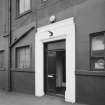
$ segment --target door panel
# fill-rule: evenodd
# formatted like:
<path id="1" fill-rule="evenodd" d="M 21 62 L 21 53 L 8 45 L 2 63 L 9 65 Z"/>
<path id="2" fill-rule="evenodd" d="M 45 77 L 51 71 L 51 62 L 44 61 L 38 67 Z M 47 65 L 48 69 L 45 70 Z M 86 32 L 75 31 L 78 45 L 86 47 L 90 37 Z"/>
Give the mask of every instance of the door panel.
<path id="1" fill-rule="evenodd" d="M 51 92 L 55 93 L 56 87 L 56 52 L 52 51 L 48 51 L 47 62 L 47 92 Z"/>

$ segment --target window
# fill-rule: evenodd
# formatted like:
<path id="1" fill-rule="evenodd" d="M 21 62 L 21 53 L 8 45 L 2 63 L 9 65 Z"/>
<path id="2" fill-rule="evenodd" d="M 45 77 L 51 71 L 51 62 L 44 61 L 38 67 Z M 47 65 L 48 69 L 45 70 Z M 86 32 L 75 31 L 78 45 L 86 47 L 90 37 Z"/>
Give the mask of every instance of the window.
<path id="1" fill-rule="evenodd" d="M 21 47 L 16 49 L 16 59 L 17 57 L 16 62 L 16 67 L 19 68 L 29 68 L 30 66 L 30 46 L 24 46 L 26 47 Z"/>
<path id="2" fill-rule="evenodd" d="M 4 66 L 4 51 L 0 51 L 0 68 L 3 68 Z"/>
<path id="3" fill-rule="evenodd" d="M 91 70 L 99 70 L 97 71 L 102 70 L 104 70 L 105 68 L 105 37 L 104 32 L 100 32 L 92 34 L 91 33 L 91 38 L 90 36 L 91 40 L 91 48 L 90 61 L 91 65 L 90 63 L 91 67 Z"/>
<path id="4" fill-rule="evenodd" d="M 19 14 L 22 14 L 30 10 L 31 8 L 31 0 L 19 0 L 18 4 L 19 6 L 18 5 L 19 9 Z"/>

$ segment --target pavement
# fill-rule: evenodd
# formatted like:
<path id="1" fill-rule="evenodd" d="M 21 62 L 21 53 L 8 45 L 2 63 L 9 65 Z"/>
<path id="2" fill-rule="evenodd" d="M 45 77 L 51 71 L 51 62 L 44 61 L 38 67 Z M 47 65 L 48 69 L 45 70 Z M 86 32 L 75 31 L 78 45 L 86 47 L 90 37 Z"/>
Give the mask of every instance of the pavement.
<path id="1" fill-rule="evenodd" d="M 86 105 L 84 104 L 78 104 L 74 103 L 76 104 L 69 103 L 64 101 L 64 98 L 53 96 L 48 96 L 36 97 L 33 95 L 20 93 L 12 92 L 0 91 L 0 105 Z"/>

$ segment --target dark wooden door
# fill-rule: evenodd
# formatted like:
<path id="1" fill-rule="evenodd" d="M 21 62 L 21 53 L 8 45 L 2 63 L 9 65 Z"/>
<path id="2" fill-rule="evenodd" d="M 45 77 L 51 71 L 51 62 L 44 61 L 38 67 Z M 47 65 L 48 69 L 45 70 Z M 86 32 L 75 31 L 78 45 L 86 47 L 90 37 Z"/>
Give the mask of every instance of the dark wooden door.
<path id="1" fill-rule="evenodd" d="M 48 51 L 47 58 L 47 93 L 55 93 L 56 89 L 56 52 L 54 51 Z"/>

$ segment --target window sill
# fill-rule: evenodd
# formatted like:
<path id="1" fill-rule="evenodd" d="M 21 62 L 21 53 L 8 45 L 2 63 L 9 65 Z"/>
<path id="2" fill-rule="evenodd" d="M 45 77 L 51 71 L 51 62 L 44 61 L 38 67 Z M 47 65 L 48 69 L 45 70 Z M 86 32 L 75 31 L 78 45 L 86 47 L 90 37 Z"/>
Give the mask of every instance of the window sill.
<path id="1" fill-rule="evenodd" d="M 105 76 L 105 71 L 95 71 L 83 70 L 76 70 L 75 74 L 76 72 L 76 76 L 77 75 L 90 76 Z"/>
<path id="2" fill-rule="evenodd" d="M 18 19 L 32 12 L 32 10 L 29 10 L 21 14 L 17 14 L 16 19 Z"/>

